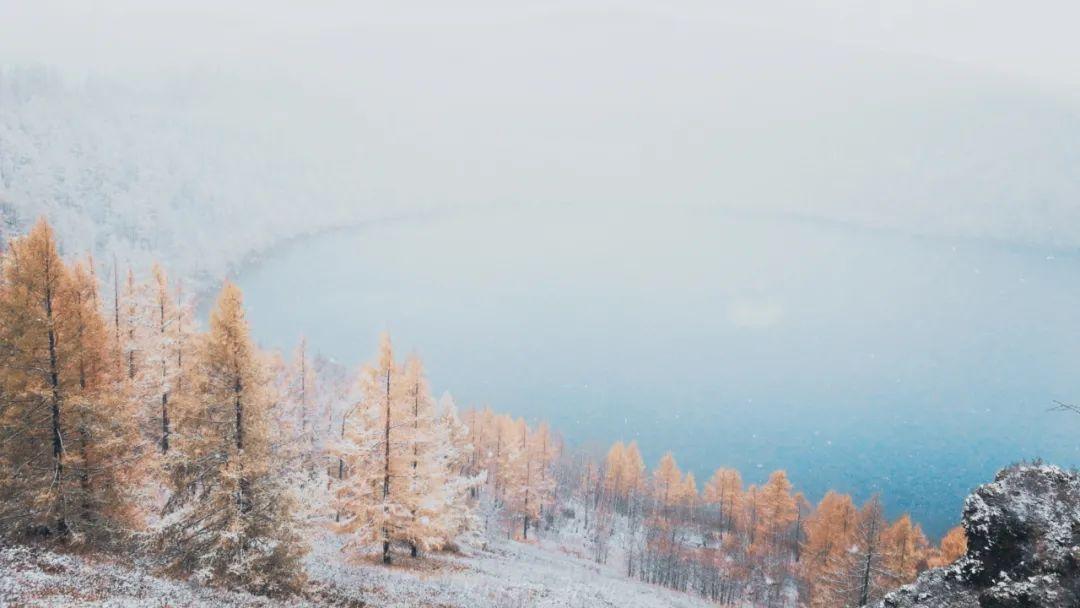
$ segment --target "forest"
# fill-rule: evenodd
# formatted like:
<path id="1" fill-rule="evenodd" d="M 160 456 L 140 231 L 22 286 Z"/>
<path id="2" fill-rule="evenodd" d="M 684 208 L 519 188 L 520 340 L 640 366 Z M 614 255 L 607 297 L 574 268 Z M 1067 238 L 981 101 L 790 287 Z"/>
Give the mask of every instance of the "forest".
<path id="1" fill-rule="evenodd" d="M 457 407 L 449 394 L 435 398 L 419 356 L 397 354 L 388 335 L 382 339 L 364 367 L 351 371 L 319 355 L 302 337 L 291 355 L 261 349 L 251 337 L 240 289 L 225 281 L 204 328 L 195 312 L 195 295 L 159 267 L 127 270 L 86 257 L 64 255 L 51 227 L 43 218 L 28 233 L 9 240 L 0 261 L 0 545 L 46 546 L 58 551 L 143 555 L 168 576 L 277 598 L 307 593 L 304 558 L 316 533 L 329 532 L 343 539 L 342 550 L 357 560 L 386 567 L 417 567 L 436 553 L 483 553 L 494 537 L 527 544 L 571 527 L 583 536 L 590 561 L 616 565 L 626 577 L 706 598 L 721 605 L 855 607 L 877 601 L 926 569 L 951 563 L 966 552 L 964 531 L 958 526 L 934 544 L 908 515 L 889 520 L 880 496 L 859 505 L 846 493 L 804 496 L 781 469 L 759 484 L 746 484 L 738 470 L 720 467 L 705 481 L 681 470 L 672 451 L 648 467 L 636 442 L 617 442 L 604 454 L 565 442 L 556 428 L 484 407 Z"/>

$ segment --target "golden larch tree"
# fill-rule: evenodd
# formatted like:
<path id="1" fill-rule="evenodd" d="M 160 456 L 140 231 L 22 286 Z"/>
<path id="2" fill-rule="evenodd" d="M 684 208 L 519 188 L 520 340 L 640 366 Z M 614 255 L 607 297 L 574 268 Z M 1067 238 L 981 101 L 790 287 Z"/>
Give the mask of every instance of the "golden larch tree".
<path id="1" fill-rule="evenodd" d="M 965 529 L 961 526 L 956 526 L 948 531 L 942 539 L 938 548 L 932 552 L 928 560 L 929 567 L 941 567 L 951 564 L 967 553 L 967 539 Z"/>
<path id="2" fill-rule="evenodd" d="M 168 455 L 173 493 L 166 506 L 161 542 L 175 569 L 195 574 L 201 580 L 273 594 L 296 589 L 302 582 L 300 559 L 305 551 L 296 532 L 295 498 L 278 472 L 284 464 L 276 460 L 271 437 L 271 413 L 274 401 L 261 354 L 251 341 L 239 288 L 227 281 L 211 314 L 210 326 L 194 356 L 192 396 L 182 414 Z"/>
<path id="3" fill-rule="evenodd" d="M 0 261 L 0 455 L 4 472 L 0 479 L 0 535 L 16 537 L 44 533 L 69 540 L 129 527 L 133 513 L 124 495 L 132 487 L 125 482 L 132 471 L 130 420 L 116 396 L 113 377 L 104 366 L 110 361 L 92 273 L 87 266 L 68 267 L 60 257 L 52 228 L 42 218 L 26 236 L 13 239 Z"/>

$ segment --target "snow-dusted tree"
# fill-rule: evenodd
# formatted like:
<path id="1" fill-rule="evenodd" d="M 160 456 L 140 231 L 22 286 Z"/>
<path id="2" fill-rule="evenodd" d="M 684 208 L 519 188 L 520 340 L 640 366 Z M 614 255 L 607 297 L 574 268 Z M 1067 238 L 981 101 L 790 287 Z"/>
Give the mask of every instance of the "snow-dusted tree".
<path id="1" fill-rule="evenodd" d="M 155 264 L 152 270 L 152 282 L 145 295 L 149 296 L 148 308 L 139 312 L 146 324 L 142 329 L 142 350 L 145 362 L 142 374 L 145 378 L 145 384 L 160 406 L 160 437 L 158 444 L 163 454 L 168 452 L 170 435 L 172 431 L 169 414 L 170 398 L 175 402 L 181 395 L 177 387 L 181 369 L 184 336 L 181 330 L 189 313 L 188 305 L 173 298 L 166 273 L 159 265 Z"/>
<path id="2" fill-rule="evenodd" d="M 134 404 L 125 400 L 117 377 L 108 338 L 108 327 L 100 312 L 96 279 L 93 272 L 92 260 L 72 266 L 70 285 L 74 315 L 71 331 L 74 344 L 76 386 L 68 399 L 75 439 L 68 444 L 77 446 L 77 455 L 73 460 L 79 476 L 79 509 L 84 530 L 94 537 L 102 538 L 123 529 L 131 530 L 140 526 L 143 516 L 136 503 L 135 496 L 148 472 L 138 446 L 138 431 L 135 421 Z"/>
<path id="3" fill-rule="evenodd" d="M 527 434 L 527 426 L 523 420 L 516 420 L 508 416 L 497 416 L 496 421 L 495 464 L 496 489 L 495 495 L 502 510 L 507 538 L 513 538 L 522 528 L 522 522 L 529 511 L 527 483 L 527 457 L 524 438 Z"/>
<path id="4" fill-rule="evenodd" d="M 314 466 L 316 437 L 320 429 L 316 428 L 319 415 L 317 394 L 319 385 L 314 366 L 310 356 L 306 337 L 301 337 L 288 370 L 285 396 L 287 403 L 284 414 L 291 427 L 295 429 L 297 448 L 304 467 L 310 469 Z"/>
<path id="5" fill-rule="evenodd" d="M 696 479 L 692 472 L 688 472 L 684 475 L 678 495 L 678 503 L 681 508 L 684 515 L 689 521 L 693 521 L 699 498 L 697 487 Z"/>
<path id="6" fill-rule="evenodd" d="M 122 365 L 129 380 L 135 380 L 137 374 L 140 369 L 142 353 L 142 334 L 152 326 L 147 305 L 149 300 L 146 287 L 135 280 L 134 271 L 129 267 L 127 273 L 120 304 L 120 327 L 122 350 Z"/>
<path id="7" fill-rule="evenodd" d="M 127 499 L 133 468 L 130 416 L 116 397 L 114 367 L 107 342 L 106 325 L 99 312 L 93 275 L 88 265 L 68 268 L 60 258 L 51 227 L 41 219 L 28 235 L 14 239 L 0 261 L 0 448 L 0 535 L 54 534 L 68 540 L 86 535 L 102 536 L 134 525 L 136 515 Z"/>
<path id="8" fill-rule="evenodd" d="M 630 504 L 634 493 L 640 492 L 643 481 L 645 467 L 636 443 L 625 444 L 620 441 L 612 445 L 605 460 L 605 489 L 607 494 L 615 503 L 617 510 L 621 513 L 626 513 Z"/>
<path id="9" fill-rule="evenodd" d="M 420 358 L 410 357 L 403 369 L 395 363 L 390 339 L 383 336 L 377 363 L 364 369 L 361 375 L 360 405 L 347 418 L 341 443 L 337 448 L 343 473 L 336 494 L 340 519 L 339 530 L 351 535 L 349 546 L 361 550 L 372 544 L 381 544 L 383 562 L 390 563 L 392 544 L 401 542 L 408 545 L 414 558 L 420 551 L 437 550 L 456 543 L 460 536 L 475 529 L 476 521 L 468 501 L 469 490 L 477 481 L 461 473 L 467 458 L 458 448 L 464 449 L 468 431 L 461 425 L 451 403 L 442 413 L 438 412 L 430 395 Z"/>
<path id="10" fill-rule="evenodd" d="M 743 495 L 742 506 L 742 511 L 739 515 L 739 520 L 736 526 L 745 531 L 745 542 L 748 547 L 754 546 L 759 528 L 758 522 L 760 517 L 761 495 L 760 489 L 755 485 L 750 485 Z"/>
<path id="11" fill-rule="evenodd" d="M 670 515 L 674 507 L 678 504 L 683 488 L 682 474 L 672 453 L 667 451 L 663 456 L 653 474 L 652 484 L 653 492 L 653 498 L 658 510 Z"/>
<path id="12" fill-rule="evenodd" d="M 928 563 L 929 567 L 942 567 L 950 564 L 966 554 L 967 550 L 967 539 L 965 529 L 961 526 L 956 526 L 948 531 L 941 541 L 940 546 L 931 552 L 928 559 Z"/>
<path id="13" fill-rule="evenodd" d="M 887 583 L 889 587 L 896 587 L 913 582 L 919 573 L 920 565 L 926 560 L 929 544 L 919 525 L 913 523 L 909 515 L 904 514 L 883 532 L 882 541 L 884 548 L 884 568 L 888 578 Z"/>
<path id="14" fill-rule="evenodd" d="M 485 473 L 471 473 L 468 464 L 472 458 L 473 448 L 469 442 L 470 432 L 460 419 L 452 399 L 446 394 L 439 403 L 436 431 L 437 439 L 435 443 L 437 450 L 432 456 L 442 464 L 439 468 L 444 478 L 435 485 L 441 488 L 442 510 L 441 519 L 447 547 L 459 547 L 476 543 L 475 536 L 480 527 L 473 498 L 474 490 L 483 484 Z"/>
<path id="15" fill-rule="evenodd" d="M 523 526 L 523 539 L 528 539 L 530 523 L 539 518 L 541 499 L 541 492 L 539 485 L 541 470 L 545 465 L 540 460 L 538 452 L 527 424 L 523 419 L 517 422 L 517 433 L 520 437 L 518 465 L 520 469 L 518 476 L 519 487 L 517 491 L 518 496 L 515 505 L 521 514 Z"/>
<path id="16" fill-rule="evenodd" d="M 238 287 L 226 282 L 211 315 L 209 331 L 195 354 L 192 372 L 193 381 L 191 401 L 184 410 L 169 455 L 173 489 L 162 524 L 162 547 L 176 569 L 196 574 L 197 578 L 273 594 L 295 589 L 303 578 L 299 562 L 305 550 L 295 530 L 295 499 L 278 472 L 270 431 L 272 401 L 262 357 L 251 341 Z"/>
<path id="17" fill-rule="evenodd" d="M 742 493 L 742 481 L 741 476 L 737 470 L 725 468 L 718 468 L 706 484 L 703 493 L 703 502 L 716 508 L 716 517 L 721 539 L 723 538 L 724 533 L 733 529 L 741 505 Z"/>
<path id="18" fill-rule="evenodd" d="M 442 520 L 447 502 L 442 485 L 449 477 L 445 452 L 452 449 L 451 445 L 441 443 L 449 438 L 438 432 L 434 405 L 424 373 L 423 365 L 418 356 L 412 355 L 407 359 L 402 375 L 402 383 L 405 412 L 402 443 L 409 461 L 407 475 L 402 481 L 407 485 L 405 495 L 410 511 L 410 520 L 404 531 L 404 536 L 409 545 L 411 556 L 416 557 L 420 549 L 431 549 L 440 547 L 445 544 L 447 531 Z"/>
<path id="19" fill-rule="evenodd" d="M 829 598 L 823 578 L 829 568 L 839 561 L 851 545 L 857 518 L 857 510 L 849 495 L 828 491 L 806 522 L 806 536 L 802 551 L 803 557 L 801 568 L 809 603 L 813 606 L 828 606 Z"/>
<path id="20" fill-rule="evenodd" d="M 837 608 L 856 608 L 880 600 L 890 588 L 889 580 L 891 576 L 887 568 L 883 535 L 886 525 L 880 500 L 875 496 L 863 506 L 858 513 L 851 541 L 851 546 L 839 554 L 825 567 L 816 599 L 824 606 L 833 606 Z"/>
<path id="21" fill-rule="evenodd" d="M 540 520 L 544 519 L 546 513 L 550 512 L 549 506 L 553 499 L 556 485 L 553 469 L 557 453 L 555 447 L 556 439 L 547 423 L 540 422 L 537 427 L 531 443 L 538 471 L 535 477 L 534 488 L 537 496 L 538 508 L 538 516 Z"/>
<path id="22" fill-rule="evenodd" d="M 625 448 L 622 461 L 623 470 L 622 475 L 625 487 L 625 501 L 624 510 L 628 511 L 635 505 L 640 502 L 639 498 L 644 489 L 646 466 L 636 442 L 632 440 Z"/>
<path id="23" fill-rule="evenodd" d="M 413 519 L 408 483 L 411 472 L 411 451 L 404 439 L 404 430 L 409 416 L 401 373 L 394 359 L 391 341 L 385 334 L 381 339 L 377 362 L 361 371 L 361 404 L 356 413 L 348 418 L 340 451 L 346 474 L 337 491 L 337 499 L 342 518 L 340 531 L 354 536 L 347 546 L 361 550 L 373 543 L 381 544 L 383 563 L 391 563 L 391 543 L 406 540 L 406 533 Z"/>
<path id="24" fill-rule="evenodd" d="M 757 531 L 755 535 L 755 542 L 760 552 L 767 553 L 775 557 L 780 553 L 788 549 L 790 534 L 790 527 L 795 521 L 798 515 L 797 504 L 791 493 L 792 486 L 784 470 L 779 470 L 772 473 L 767 482 L 760 488 L 760 503 L 757 520 Z"/>
<path id="25" fill-rule="evenodd" d="M 626 490 L 626 481 L 624 477 L 626 453 L 626 447 L 622 441 L 618 441 L 610 447 L 605 459 L 605 475 L 604 482 L 607 495 L 618 501 L 625 498 Z"/>

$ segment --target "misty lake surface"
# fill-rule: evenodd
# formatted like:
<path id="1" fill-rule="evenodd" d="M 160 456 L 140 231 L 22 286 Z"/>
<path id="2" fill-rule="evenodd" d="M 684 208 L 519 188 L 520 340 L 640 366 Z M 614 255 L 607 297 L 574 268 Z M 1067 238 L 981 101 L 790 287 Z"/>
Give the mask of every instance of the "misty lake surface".
<path id="1" fill-rule="evenodd" d="M 425 360 L 435 396 L 449 390 L 460 407 L 487 405 L 531 420 L 546 419 L 570 441 L 602 452 L 615 440 L 637 440 L 651 469 L 666 449 L 703 485 L 715 467 L 737 467 L 748 483 L 761 483 L 773 469 L 786 468 L 795 485 L 815 503 L 829 487 L 863 499 L 880 492 L 892 516 L 907 511 L 935 537 L 959 521 L 963 496 L 1009 462 L 1039 457 L 1065 466 L 1079 462 L 1080 415 L 1047 412 L 1056 399 L 1080 401 L 1080 262 L 1074 254 L 971 240 L 920 236 L 810 220 L 710 210 L 650 208 L 563 208 L 476 211 L 426 219 L 385 222 L 299 241 L 272 252 L 239 274 L 255 335 L 263 345 L 291 353 L 301 333 L 323 354 L 351 367 L 373 357 L 379 332 L 389 331 L 400 356 L 416 350 Z"/>

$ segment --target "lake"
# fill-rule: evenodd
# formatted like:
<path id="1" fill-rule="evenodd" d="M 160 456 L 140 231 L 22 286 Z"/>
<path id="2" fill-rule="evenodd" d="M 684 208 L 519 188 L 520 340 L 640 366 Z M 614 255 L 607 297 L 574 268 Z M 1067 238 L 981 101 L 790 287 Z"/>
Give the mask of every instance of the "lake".
<path id="1" fill-rule="evenodd" d="M 880 492 L 892 515 L 909 511 L 934 537 L 958 522 L 964 495 L 1007 463 L 1037 456 L 1065 466 L 1080 461 L 1080 416 L 1048 412 L 1055 399 L 1080 400 L 1080 282 L 1076 255 L 983 241 L 930 237 L 787 216 L 677 207 L 520 207 L 389 222 L 314 237 L 279 248 L 239 273 L 255 334 L 263 345 L 291 352 L 302 332 L 321 353 L 352 367 L 373 356 L 379 332 L 390 331 L 400 355 L 416 350 L 425 360 L 435 394 L 450 390 L 459 406 L 486 405 L 534 420 L 546 419 L 570 441 L 603 449 L 614 440 L 638 440 L 650 467 L 670 448 L 701 485 L 719 465 L 739 468 L 747 482 L 761 483 L 772 469 L 785 468 L 797 487 L 815 502 L 830 487 L 863 498 Z"/>

